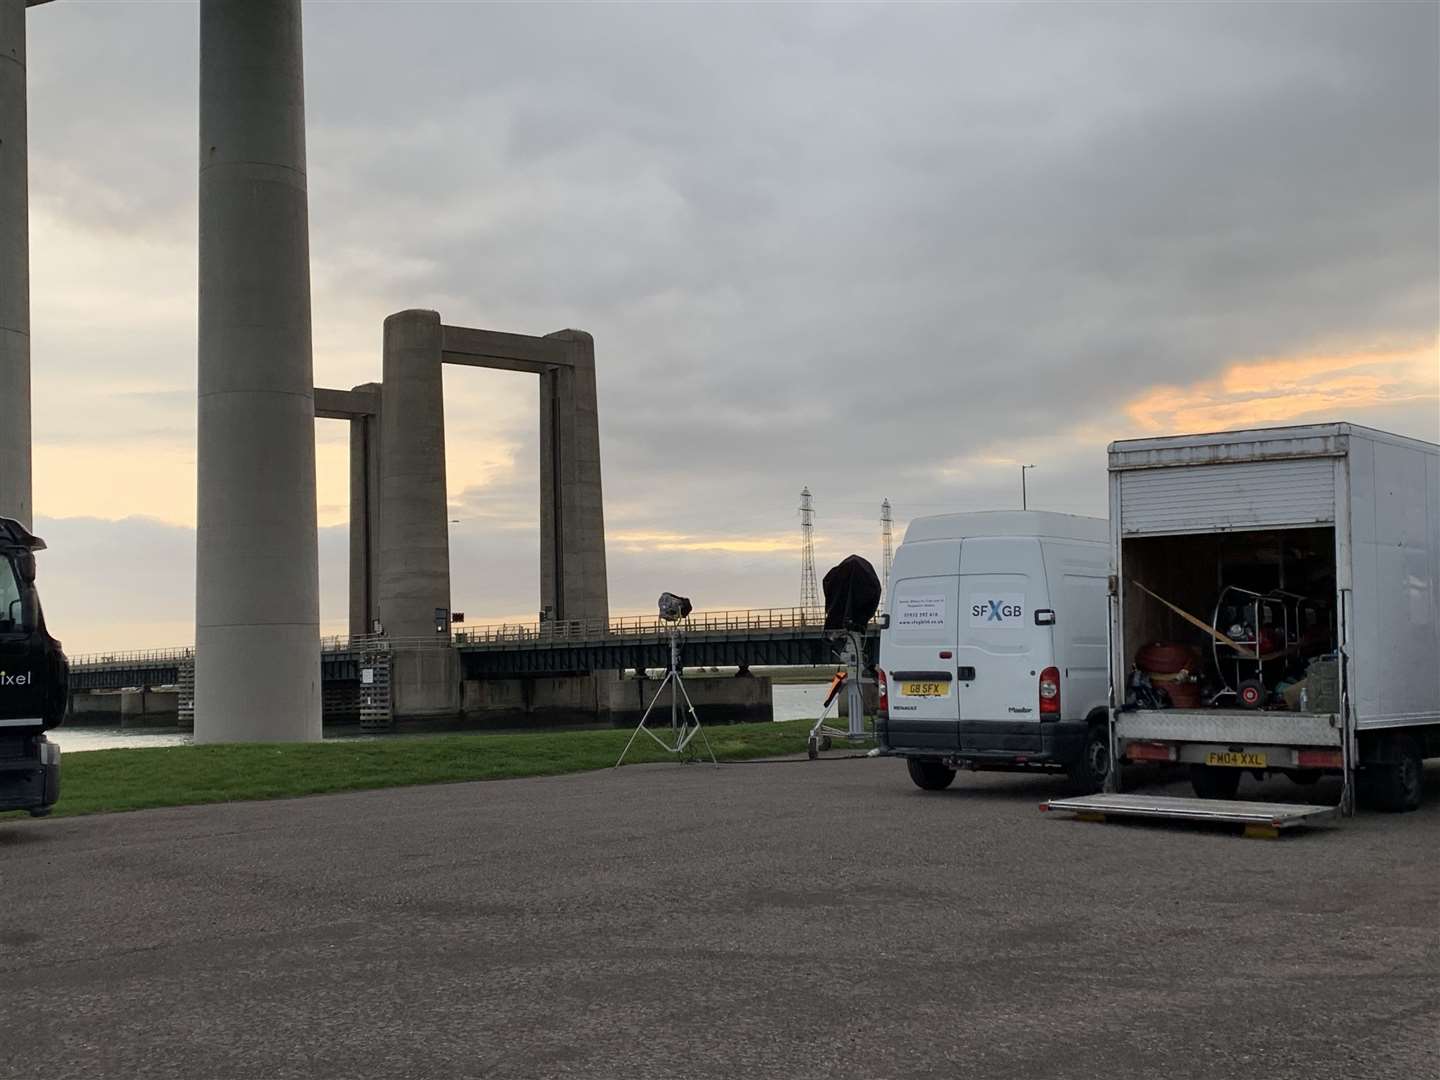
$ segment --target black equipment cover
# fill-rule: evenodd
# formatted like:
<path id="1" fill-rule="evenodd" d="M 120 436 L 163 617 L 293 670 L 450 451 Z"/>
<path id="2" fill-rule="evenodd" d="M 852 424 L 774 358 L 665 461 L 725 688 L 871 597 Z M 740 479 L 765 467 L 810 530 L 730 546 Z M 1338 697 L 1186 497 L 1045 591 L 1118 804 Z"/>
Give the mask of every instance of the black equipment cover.
<path id="1" fill-rule="evenodd" d="M 825 629 L 863 631 L 876 613 L 881 597 L 882 585 L 873 567 L 866 559 L 852 554 L 828 571 L 823 580 L 826 611 Z"/>

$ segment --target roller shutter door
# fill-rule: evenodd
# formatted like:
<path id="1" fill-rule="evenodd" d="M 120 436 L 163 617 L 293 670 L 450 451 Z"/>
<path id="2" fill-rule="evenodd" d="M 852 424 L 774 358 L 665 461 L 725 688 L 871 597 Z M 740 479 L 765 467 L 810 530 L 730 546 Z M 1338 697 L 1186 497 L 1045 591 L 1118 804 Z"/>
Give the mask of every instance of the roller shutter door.
<path id="1" fill-rule="evenodd" d="M 1121 473 L 1121 505 L 1122 533 L 1144 535 L 1303 526 L 1330 523 L 1335 521 L 1335 458 L 1318 458 L 1132 470 Z"/>

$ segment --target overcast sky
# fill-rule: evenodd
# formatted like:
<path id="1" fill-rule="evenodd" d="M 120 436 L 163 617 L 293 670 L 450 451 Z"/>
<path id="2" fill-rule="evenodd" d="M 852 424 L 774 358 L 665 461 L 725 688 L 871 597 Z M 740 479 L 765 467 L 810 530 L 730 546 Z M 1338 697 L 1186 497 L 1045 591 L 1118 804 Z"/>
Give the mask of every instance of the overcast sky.
<path id="1" fill-rule="evenodd" d="M 404 307 L 438 308 L 446 322 L 528 333 L 583 327 L 596 339 L 612 611 L 649 611 L 662 588 L 690 594 L 699 608 L 785 606 L 799 602 L 799 490 L 815 492 L 819 572 L 853 549 L 879 562 L 879 501 L 891 499 L 899 526 L 923 513 L 1018 506 L 1022 462 L 1036 508 L 1103 515 L 1106 442 L 1127 436 L 1342 418 L 1440 441 L 1440 25 L 1435 4 L 696 5 L 407 3 L 305 5 L 310 212 L 317 385 L 346 387 L 379 377 L 382 318 Z M 48 618 L 71 651 L 188 643 L 193 637 L 198 7 L 191 3 L 60 0 L 29 13 L 31 227 L 37 527 L 52 543 L 44 563 Z M 528 376 L 456 368 L 445 376 L 455 604 L 473 622 L 531 617 L 538 604 L 537 386 Z M 344 630 L 348 434 L 334 421 L 317 424 L 324 625 Z"/>

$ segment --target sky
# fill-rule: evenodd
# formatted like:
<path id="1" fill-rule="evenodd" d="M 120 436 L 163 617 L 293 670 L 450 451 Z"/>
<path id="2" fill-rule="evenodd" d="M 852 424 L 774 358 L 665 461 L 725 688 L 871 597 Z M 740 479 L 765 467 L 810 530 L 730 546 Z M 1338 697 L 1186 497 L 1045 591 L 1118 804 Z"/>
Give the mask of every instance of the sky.
<path id="1" fill-rule="evenodd" d="M 1420 4 L 494 4 L 410 1 L 304 5 L 315 384 L 342 388 L 379 378 L 382 318 L 405 307 L 437 308 L 445 322 L 532 334 L 583 327 L 595 337 L 612 612 L 649 613 L 660 590 L 683 592 L 701 609 L 793 606 L 800 601 L 800 489 L 814 492 L 818 572 L 854 551 L 880 562 L 879 502 L 893 503 L 898 535 L 915 515 L 1019 506 L 1022 463 L 1033 508 L 1104 515 L 1106 446 L 1114 438 L 1341 419 L 1440 442 L 1440 5 Z M 72 653 L 190 643 L 194 610 L 198 5 L 191 3 L 60 0 L 28 14 L 35 501 L 48 622 Z M 445 389 L 454 607 L 474 623 L 532 619 L 539 593 L 537 380 L 513 373 L 447 368 Z M 345 631 L 349 437 L 342 421 L 316 423 L 323 631 Z"/>

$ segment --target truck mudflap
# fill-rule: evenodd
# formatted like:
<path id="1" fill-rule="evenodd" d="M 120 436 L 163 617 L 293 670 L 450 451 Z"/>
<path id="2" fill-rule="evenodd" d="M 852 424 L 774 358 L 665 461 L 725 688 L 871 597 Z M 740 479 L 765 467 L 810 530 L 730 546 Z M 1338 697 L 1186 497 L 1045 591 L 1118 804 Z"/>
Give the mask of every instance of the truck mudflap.
<path id="1" fill-rule="evenodd" d="M 1340 807 L 1280 803 L 1121 794 L 1098 794 L 1086 796 L 1048 800 L 1040 804 L 1041 811 L 1064 811 L 1086 820 L 1107 820 L 1112 817 L 1200 821 L 1244 826 L 1246 835 L 1275 836 L 1282 830 L 1319 824 L 1338 816 Z"/>
<path id="2" fill-rule="evenodd" d="M 46 816 L 58 800 L 60 791 L 60 751 L 57 745 L 39 736 L 24 747 L 22 752 L 15 754 L 16 746 L 0 747 L 0 759 L 0 812 L 27 811 L 33 816 Z"/>

